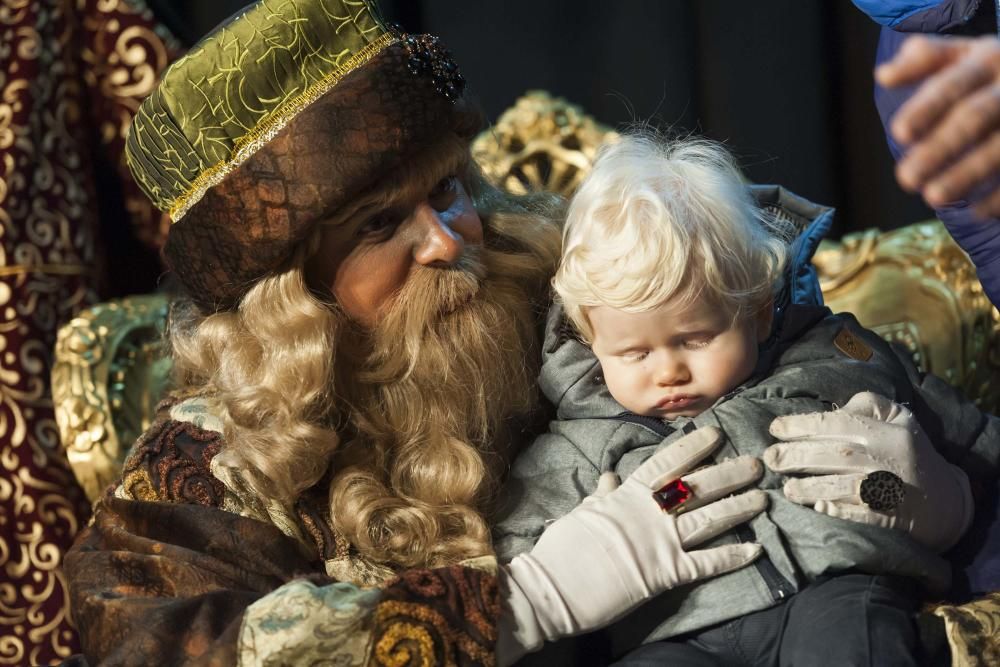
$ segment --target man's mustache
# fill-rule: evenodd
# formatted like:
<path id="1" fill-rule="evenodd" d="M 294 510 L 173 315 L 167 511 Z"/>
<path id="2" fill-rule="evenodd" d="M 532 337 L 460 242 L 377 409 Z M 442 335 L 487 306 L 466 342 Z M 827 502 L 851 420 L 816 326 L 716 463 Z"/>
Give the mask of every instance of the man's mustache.
<path id="1" fill-rule="evenodd" d="M 448 266 L 418 266 L 412 269 L 404 285 L 388 305 L 371 333 L 369 353 L 360 378 L 367 382 L 383 382 L 391 378 L 398 379 L 412 372 L 419 358 L 430 348 L 457 344 L 455 324 L 477 321 L 476 301 L 485 298 L 480 291 L 489 271 L 482 259 L 483 251 L 477 246 L 467 247 L 458 261 Z"/>
<path id="2" fill-rule="evenodd" d="M 430 323 L 451 313 L 465 305 L 475 298 L 488 274 L 488 270 L 482 258 L 481 246 L 468 246 L 457 262 L 446 267 L 418 266 L 412 272 L 391 305 L 390 319 L 394 319 L 391 312 L 404 307 L 407 311 L 406 318 L 411 321 Z"/>

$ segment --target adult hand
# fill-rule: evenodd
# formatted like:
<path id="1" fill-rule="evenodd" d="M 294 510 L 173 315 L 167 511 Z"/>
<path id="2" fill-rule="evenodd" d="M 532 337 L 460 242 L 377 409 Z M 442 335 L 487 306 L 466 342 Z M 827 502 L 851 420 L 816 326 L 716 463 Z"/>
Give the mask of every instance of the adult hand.
<path id="1" fill-rule="evenodd" d="M 939 207 L 953 201 L 970 198 L 974 192 L 978 199 L 974 204 L 976 212 L 981 217 L 1000 216 L 1000 111 L 1000 42 L 993 36 L 978 38 L 944 38 L 919 36 L 908 38 L 894 58 L 876 69 L 876 78 L 883 86 L 892 87 L 921 83 L 919 88 L 894 116 L 889 130 L 897 141 L 908 146 L 907 154 L 899 161 L 896 171 L 897 179 L 904 189 L 921 193 L 930 206 Z"/>
<path id="2" fill-rule="evenodd" d="M 955 544 L 971 523 L 974 509 L 968 478 L 962 470 L 946 461 L 934 448 L 910 411 L 880 395 L 865 392 L 857 394 L 842 408 L 834 411 L 781 417 L 771 422 L 770 433 L 785 442 L 768 447 L 763 456 L 764 463 L 775 472 L 786 474 L 806 473 L 819 476 L 788 479 L 784 485 L 785 498 L 834 517 L 906 531 L 916 540 L 935 552 L 943 552 Z M 899 476 L 906 485 L 903 501 L 893 511 L 876 511 L 863 504 L 860 497 L 860 485 L 867 473 L 884 469 Z"/>
<path id="3" fill-rule="evenodd" d="M 552 640 L 604 627 L 664 590 L 741 568 L 759 556 L 763 548 L 753 543 L 730 544 L 708 549 L 692 549 L 701 543 L 751 519 L 766 507 L 767 495 L 758 489 L 733 497 L 724 497 L 760 478 L 763 469 L 757 458 L 739 457 L 684 475 L 717 448 L 722 438 L 718 430 L 708 426 L 679 439 L 650 458 L 617 488 L 610 490 L 607 477 L 602 482 L 606 495 L 595 495 L 549 526 L 531 551 L 515 558 L 505 570 L 507 614 L 502 618 L 498 653 L 501 663 L 509 663 L 527 651 L 537 649 L 545 639 Z M 663 512 L 651 494 L 680 476 L 694 494 L 685 504 L 685 512 L 677 515 Z"/>

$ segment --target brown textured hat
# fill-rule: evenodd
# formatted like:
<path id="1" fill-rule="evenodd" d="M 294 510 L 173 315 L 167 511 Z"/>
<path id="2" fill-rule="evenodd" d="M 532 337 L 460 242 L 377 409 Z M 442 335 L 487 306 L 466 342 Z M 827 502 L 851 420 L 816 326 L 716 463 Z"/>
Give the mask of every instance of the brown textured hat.
<path id="1" fill-rule="evenodd" d="M 132 125 L 127 148 L 132 172 L 156 204 L 169 213 L 173 222 L 164 252 L 169 265 L 195 302 L 212 312 L 233 307 L 253 283 L 281 266 L 311 230 L 416 152 L 451 133 L 470 139 L 481 126 L 481 115 L 464 97 L 464 81 L 437 37 L 405 35 L 385 26 L 367 0 L 262 0 L 212 34 L 168 70 L 156 92 L 144 102 Z"/>

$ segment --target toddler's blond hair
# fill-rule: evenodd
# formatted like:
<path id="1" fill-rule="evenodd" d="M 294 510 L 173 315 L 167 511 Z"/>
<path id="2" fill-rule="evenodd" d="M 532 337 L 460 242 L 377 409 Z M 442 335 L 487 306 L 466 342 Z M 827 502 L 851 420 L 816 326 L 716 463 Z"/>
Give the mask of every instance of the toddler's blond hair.
<path id="1" fill-rule="evenodd" d="M 562 260 L 552 283 L 570 320 L 587 341 L 594 339 L 586 309 L 603 305 L 630 312 L 649 311 L 668 302 L 687 305 L 698 299 L 707 299 L 736 318 L 757 313 L 769 305 L 780 280 L 787 253 L 788 233 L 756 205 L 731 155 L 721 144 L 703 139 L 666 140 L 649 133 L 633 133 L 601 148 L 591 171 L 571 201 L 563 234 Z"/>

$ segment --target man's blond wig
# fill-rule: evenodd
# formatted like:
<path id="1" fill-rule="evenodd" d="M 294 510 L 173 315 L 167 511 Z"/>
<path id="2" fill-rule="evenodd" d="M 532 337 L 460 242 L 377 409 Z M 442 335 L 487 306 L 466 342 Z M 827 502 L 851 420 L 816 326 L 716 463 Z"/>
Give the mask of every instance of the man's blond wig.
<path id="1" fill-rule="evenodd" d="M 570 320 L 586 340 L 594 338 L 586 309 L 602 305 L 630 312 L 645 312 L 669 302 L 685 305 L 697 299 L 707 299 L 736 318 L 756 313 L 769 303 L 780 280 L 787 253 L 787 235 L 757 207 L 730 153 L 720 144 L 702 139 L 665 140 L 649 133 L 636 133 L 601 148 L 592 170 L 572 199 L 563 233 L 562 260 L 553 284 Z"/>
<path id="2" fill-rule="evenodd" d="M 436 282 L 447 283 L 460 294 L 465 278 L 479 284 L 475 305 L 489 315 L 476 321 L 459 313 L 427 330 L 412 329 L 362 352 L 380 359 L 374 371 L 358 351 L 342 345 L 357 329 L 339 309 L 306 283 L 305 264 L 318 245 L 318 237 L 300 247 L 284 270 L 259 281 L 246 293 L 235 310 L 206 314 L 180 306 L 173 313 L 170 332 L 177 389 L 209 396 L 223 423 L 227 457 L 251 473 L 249 481 L 259 495 L 289 505 L 329 473 L 332 527 L 369 560 L 396 566 L 438 566 L 491 552 L 487 516 L 501 473 L 512 451 L 502 432 L 535 408 L 535 375 L 540 358 L 535 330 L 548 299 L 548 284 L 558 259 L 560 202 L 549 196 L 513 197 L 490 186 L 469 158 L 466 142 L 455 142 L 411 163 L 391 180 L 396 188 L 431 188 L 428 178 L 457 167 L 483 221 L 485 239 L 480 258 L 488 274 L 457 276 L 446 282 L 445 274 L 462 272 L 431 269 L 417 272 L 424 280 L 404 292 L 437 294 Z M 403 303 L 392 310 L 405 311 L 427 303 Z M 429 369 L 442 376 L 429 380 L 422 374 Z M 481 352 L 478 358 L 466 353 L 472 345 Z M 447 292 L 437 302 L 448 304 Z"/>

